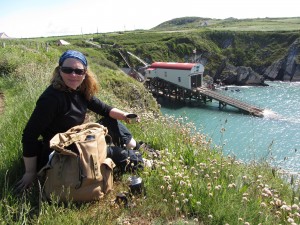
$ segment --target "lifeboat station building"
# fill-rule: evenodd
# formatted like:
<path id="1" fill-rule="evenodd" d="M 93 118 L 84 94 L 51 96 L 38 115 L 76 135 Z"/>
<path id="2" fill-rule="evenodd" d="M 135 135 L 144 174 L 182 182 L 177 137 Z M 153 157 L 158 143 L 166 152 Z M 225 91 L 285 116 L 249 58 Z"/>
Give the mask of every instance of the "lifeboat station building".
<path id="1" fill-rule="evenodd" d="M 146 79 L 158 78 L 176 85 L 190 90 L 203 86 L 203 81 L 204 65 L 197 63 L 188 63 L 166 62 L 154 62 L 149 66 L 145 72 Z"/>

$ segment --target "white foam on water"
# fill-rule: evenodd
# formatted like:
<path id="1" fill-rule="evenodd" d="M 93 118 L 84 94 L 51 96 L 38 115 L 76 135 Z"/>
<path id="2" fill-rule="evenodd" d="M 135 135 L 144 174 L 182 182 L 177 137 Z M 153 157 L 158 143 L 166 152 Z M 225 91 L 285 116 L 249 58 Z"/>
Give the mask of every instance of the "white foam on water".
<path id="1" fill-rule="evenodd" d="M 263 117 L 269 119 L 273 119 L 277 120 L 284 121 L 292 123 L 300 123 L 300 118 L 293 118 L 295 117 L 286 118 L 283 116 L 278 114 L 271 110 L 265 109 L 263 112 Z"/>
<path id="2" fill-rule="evenodd" d="M 300 82 L 293 82 L 289 84 L 291 85 L 289 86 L 300 86 Z"/>
<path id="3" fill-rule="evenodd" d="M 280 119 L 281 117 L 281 116 L 277 114 L 273 111 L 268 109 L 266 109 L 263 111 L 263 115 L 265 118 L 276 119 Z"/>
<path id="4" fill-rule="evenodd" d="M 300 124 L 300 118 L 282 118 L 279 120 L 286 121 L 291 123 L 295 123 Z"/>

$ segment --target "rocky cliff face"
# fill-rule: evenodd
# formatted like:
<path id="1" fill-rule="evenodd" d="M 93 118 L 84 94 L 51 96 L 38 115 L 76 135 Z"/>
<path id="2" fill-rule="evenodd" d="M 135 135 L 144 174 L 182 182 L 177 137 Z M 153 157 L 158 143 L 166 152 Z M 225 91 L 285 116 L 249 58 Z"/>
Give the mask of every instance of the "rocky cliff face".
<path id="1" fill-rule="evenodd" d="M 265 85 L 264 82 L 264 78 L 249 67 L 242 66 L 238 67 L 236 67 L 226 62 L 223 62 L 223 63 L 219 69 L 219 70 L 214 78 L 214 80 L 221 80 L 224 84 L 247 85 Z"/>
<path id="2" fill-rule="evenodd" d="M 266 79 L 274 80 L 291 81 L 300 81 L 300 39 L 297 39 L 290 47 L 287 55 L 280 59 L 279 59 L 266 69 L 263 75 Z"/>
<path id="3" fill-rule="evenodd" d="M 214 77 L 214 80 L 221 80 L 224 84 L 247 85 L 265 85 L 264 82 L 265 79 L 271 80 L 292 81 L 300 81 L 300 39 L 296 39 L 290 46 L 286 55 L 272 63 L 272 65 L 264 69 L 263 74 L 259 74 L 249 67 L 242 66 L 236 67 L 224 61 L 220 67 L 219 67 L 218 71 Z"/>

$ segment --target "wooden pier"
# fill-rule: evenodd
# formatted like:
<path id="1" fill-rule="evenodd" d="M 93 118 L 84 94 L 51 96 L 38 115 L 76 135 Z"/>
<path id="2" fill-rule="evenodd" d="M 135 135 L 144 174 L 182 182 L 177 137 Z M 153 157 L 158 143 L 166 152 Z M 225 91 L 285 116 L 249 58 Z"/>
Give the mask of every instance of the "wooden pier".
<path id="1" fill-rule="evenodd" d="M 181 101 L 200 101 L 206 104 L 209 100 L 210 101 L 214 100 L 219 101 L 219 109 L 223 109 L 227 104 L 251 115 L 259 117 L 263 117 L 263 111 L 265 110 L 252 105 L 230 97 L 221 94 L 213 90 L 203 87 L 199 87 L 195 89 L 191 90 L 181 87 L 172 83 L 168 82 L 158 78 L 154 78 L 145 82 L 145 85 L 153 94 L 160 95 Z"/>
<path id="2" fill-rule="evenodd" d="M 227 96 L 225 96 L 215 91 L 211 90 L 207 88 L 201 87 L 202 88 L 197 88 L 196 91 L 200 93 L 200 94 L 212 99 L 219 101 L 219 108 L 222 108 L 226 106 L 227 105 L 229 105 L 239 109 L 252 115 L 260 117 L 263 117 L 263 112 L 264 110 L 257 107 L 249 104 Z"/>

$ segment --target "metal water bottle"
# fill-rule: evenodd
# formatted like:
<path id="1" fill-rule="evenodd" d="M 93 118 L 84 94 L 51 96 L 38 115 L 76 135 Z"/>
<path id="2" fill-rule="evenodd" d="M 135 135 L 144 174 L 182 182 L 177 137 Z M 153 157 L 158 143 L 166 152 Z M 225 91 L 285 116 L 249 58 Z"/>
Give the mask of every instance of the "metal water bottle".
<path id="1" fill-rule="evenodd" d="M 131 193 L 134 195 L 142 194 L 144 192 L 145 195 L 144 187 L 143 183 L 142 178 L 136 176 L 132 176 L 128 179 L 130 180 L 130 185 L 129 185 Z"/>

